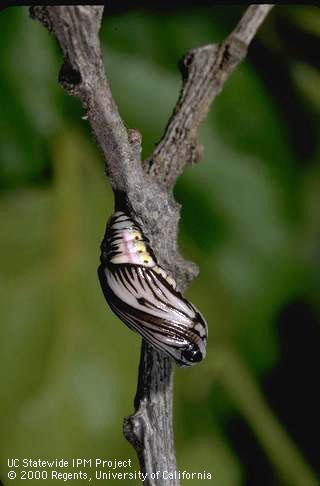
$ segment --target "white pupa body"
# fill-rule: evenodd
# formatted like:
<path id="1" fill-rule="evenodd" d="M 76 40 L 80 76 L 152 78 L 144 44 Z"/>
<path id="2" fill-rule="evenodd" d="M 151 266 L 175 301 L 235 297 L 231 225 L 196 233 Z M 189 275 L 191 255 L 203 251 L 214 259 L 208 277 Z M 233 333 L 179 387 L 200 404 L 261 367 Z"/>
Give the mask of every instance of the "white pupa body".
<path id="1" fill-rule="evenodd" d="M 100 282 L 106 299 L 114 313 L 130 328 L 134 330 L 155 347 L 172 357 L 179 366 L 190 366 L 204 359 L 206 352 L 207 336 L 208 332 L 206 322 L 198 310 L 176 290 L 176 283 L 172 276 L 157 264 L 156 258 L 147 239 L 143 234 L 139 225 L 123 212 L 115 212 L 108 222 L 104 239 L 101 248 L 101 264 L 98 270 Z"/>

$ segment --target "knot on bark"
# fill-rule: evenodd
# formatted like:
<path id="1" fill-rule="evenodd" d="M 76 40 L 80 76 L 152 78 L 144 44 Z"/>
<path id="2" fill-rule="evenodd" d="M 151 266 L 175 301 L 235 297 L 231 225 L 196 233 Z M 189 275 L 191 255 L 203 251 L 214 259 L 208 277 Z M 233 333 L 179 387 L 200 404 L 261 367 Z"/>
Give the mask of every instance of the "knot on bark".
<path id="1" fill-rule="evenodd" d="M 194 143 L 191 143 L 189 149 L 190 157 L 188 161 L 190 164 L 190 165 L 199 163 L 201 160 L 203 155 L 204 149 L 203 145 L 202 144 L 198 144 L 196 140 L 195 139 Z"/>
<path id="2" fill-rule="evenodd" d="M 60 70 L 59 75 L 59 82 L 62 86 L 64 88 L 70 92 L 72 93 L 75 89 L 82 81 L 82 77 L 80 71 L 72 66 L 70 61 L 69 58 L 66 58 Z"/>
<path id="3" fill-rule="evenodd" d="M 178 63 L 178 65 L 183 81 L 187 80 L 189 74 L 190 68 L 194 59 L 194 50 L 190 50 Z"/>
<path id="4" fill-rule="evenodd" d="M 222 53 L 222 59 L 220 67 L 221 69 L 225 69 L 225 66 L 232 68 L 238 64 L 245 57 L 247 53 L 247 45 L 240 39 L 236 35 L 232 35 L 221 45 Z"/>
<path id="5" fill-rule="evenodd" d="M 128 139 L 131 146 L 134 157 L 140 160 L 141 153 L 142 147 L 142 137 L 140 132 L 136 129 L 128 129 Z"/>
<path id="6" fill-rule="evenodd" d="M 125 418 L 123 424 L 123 433 L 126 438 L 134 447 L 138 452 L 143 450 L 145 442 L 149 436 L 152 430 L 150 420 L 146 406 L 145 400 L 142 400 L 141 404 L 138 410 L 133 414 Z"/>

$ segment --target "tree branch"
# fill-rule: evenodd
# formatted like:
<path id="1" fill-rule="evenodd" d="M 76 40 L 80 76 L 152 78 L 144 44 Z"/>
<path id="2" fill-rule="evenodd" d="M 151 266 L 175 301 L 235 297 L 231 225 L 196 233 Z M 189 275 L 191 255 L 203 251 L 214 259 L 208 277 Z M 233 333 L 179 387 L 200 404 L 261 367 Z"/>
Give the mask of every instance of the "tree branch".
<path id="1" fill-rule="evenodd" d="M 235 29 L 223 43 L 191 50 L 185 57 L 181 65 L 183 84 L 181 94 L 163 137 L 150 158 L 142 166 L 141 159 L 141 138 L 138 131 L 126 129 L 113 99 L 104 69 L 98 35 L 104 7 L 98 6 L 35 6 L 30 9 L 31 16 L 39 21 L 54 35 L 62 49 L 64 60 L 59 76 L 59 81 L 69 94 L 79 97 L 85 110 L 98 145 L 102 150 L 106 163 L 106 172 L 114 189 L 116 209 L 123 209 L 139 222 L 148 238 L 160 264 L 174 276 L 179 290 L 183 291 L 197 273 L 197 267 L 191 262 L 185 261 L 180 255 L 177 248 L 179 205 L 174 201 L 171 189 L 186 165 L 199 159 L 201 151 L 196 140 L 199 124 L 206 114 L 213 99 L 220 91 L 228 76 L 245 55 L 249 44 L 271 7 L 267 5 L 251 5 Z M 149 473 L 145 485 L 165 485 L 165 479 L 152 480 L 150 474 L 157 471 L 176 471 L 176 463 L 173 439 L 172 407 L 173 393 L 173 373 L 170 359 L 143 342 L 140 362 L 138 386 L 135 401 L 135 413 L 124 420 L 124 434 L 137 451 L 142 472 Z M 179 479 L 170 481 L 171 486 L 179 486 Z"/>
<path id="2" fill-rule="evenodd" d="M 269 5 L 250 5 L 232 33 L 221 44 L 212 44 L 190 50 L 184 57 L 180 63 L 180 68 L 183 80 L 180 96 L 162 139 L 157 146 L 150 158 L 145 161 L 144 165 L 146 172 L 150 174 L 170 188 L 174 186 L 177 178 L 183 171 L 186 165 L 198 162 L 202 154 L 202 148 L 197 141 L 197 133 L 200 123 L 206 116 L 212 102 L 222 89 L 224 84 L 237 65 L 244 59 L 249 45 L 261 24 L 273 6 Z"/>
<path id="3" fill-rule="evenodd" d="M 134 175 L 136 180 L 142 183 L 144 177 L 138 158 L 133 156 L 127 131 L 121 119 L 111 93 L 105 74 L 98 35 L 104 8 L 100 6 L 85 7 L 87 6 L 72 7 L 65 6 L 45 7 L 39 6 L 31 8 L 32 17 L 38 19 L 56 38 L 63 52 L 64 62 L 59 74 L 59 81 L 69 94 L 79 97 L 86 111 L 87 116 L 98 144 L 102 150 L 107 163 L 107 171 L 114 189 L 120 191 L 128 191 L 128 182 L 132 182 L 125 176 L 130 172 Z"/>

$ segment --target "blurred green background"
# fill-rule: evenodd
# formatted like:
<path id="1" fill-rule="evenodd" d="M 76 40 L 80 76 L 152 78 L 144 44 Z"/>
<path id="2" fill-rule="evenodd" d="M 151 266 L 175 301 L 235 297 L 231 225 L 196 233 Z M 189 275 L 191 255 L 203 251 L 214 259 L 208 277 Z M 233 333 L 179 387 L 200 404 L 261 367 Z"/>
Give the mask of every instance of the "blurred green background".
<path id="1" fill-rule="evenodd" d="M 320 253 L 320 176 L 319 153 L 320 84 L 319 64 L 320 12 L 315 6 L 278 6 L 268 18 L 251 47 L 247 59 L 230 78 L 201 129 L 200 140 L 205 147 L 202 163 L 188 169 L 178 183 L 174 194 L 182 206 L 180 248 L 185 257 L 196 261 L 202 271 L 187 294 L 201 310 L 209 322 L 208 358 L 202 365 L 175 373 L 175 433 L 179 469 L 194 472 L 211 471 L 216 486 L 315 486 L 320 482 L 319 363 L 320 335 L 319 265 Z M 113 194 L 104 175 L 103 162 L 78 101 L 66 95 L 56 82 L 62 58 L 57 45 L 44 28 L 29 18 L 27 7 L 13 7 L 0 13 L 0 198 L 1 227 L 0 428 L 0 477 L 4 484 L 21 484 L 7 479 L 7 459 L 11 457 L 132 459 L 138 469 L 133 449 L 122 436 L 122 419 L 133 411 L 140 346 L 140 339 L 117 320 L 106 306 L 96 274 L 105 222 L 113 209 Z M 206 2 L 158 2 L 144 8 L 141 2 L 110 1 L 107 5 L 101 35 L 106 67 L 116 102 L 127 125 L 142 132 L 144 157 L 148 155 L 162 134 L 179 92 L 180 78 L 176 63 L 189 48 L 222 40 L 232 30 L 245 7 L 236 6 L 212 7 Z M 72 484 L 87 484 L 79 479 Z M 202 484 L 196 480 L 182 483 Z"/>

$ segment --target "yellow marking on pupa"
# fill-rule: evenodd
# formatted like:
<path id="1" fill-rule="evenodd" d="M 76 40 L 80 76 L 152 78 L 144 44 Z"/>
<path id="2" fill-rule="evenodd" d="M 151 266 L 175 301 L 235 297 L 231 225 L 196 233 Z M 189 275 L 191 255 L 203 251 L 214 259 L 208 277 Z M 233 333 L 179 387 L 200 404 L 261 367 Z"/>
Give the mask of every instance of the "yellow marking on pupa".
<path id="1" fill-rule="evenodd" d="M 148 254 L 146 248 L 146 247 L 143 241 L 134 241 L 133 246 L 134 244 L 134 247 L 138 252 L 143 253 L 147 255 Z"/>

